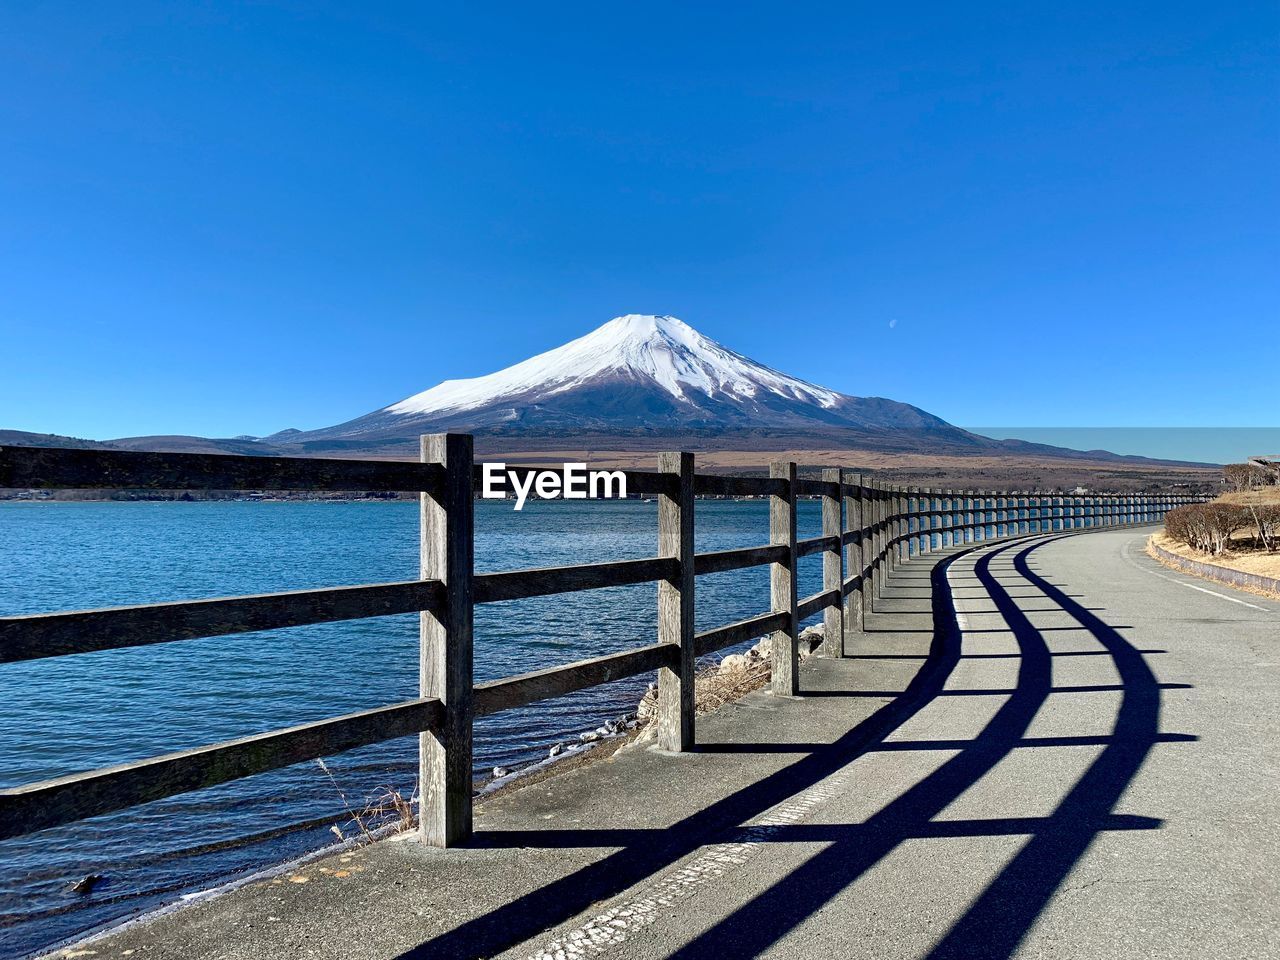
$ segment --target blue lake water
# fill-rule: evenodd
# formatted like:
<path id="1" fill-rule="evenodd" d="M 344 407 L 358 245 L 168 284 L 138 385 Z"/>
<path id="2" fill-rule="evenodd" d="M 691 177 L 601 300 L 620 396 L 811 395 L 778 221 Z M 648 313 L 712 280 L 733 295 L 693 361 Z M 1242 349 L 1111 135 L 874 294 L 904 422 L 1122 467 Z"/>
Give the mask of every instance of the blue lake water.
<path id="1" fill-rule="evenodd" d="M 415 614 L 188 641 L 0 666 L 0 787 L 7 787 L 397 702 L 417 695 L 418 618 Z M 0 615 L 413 579 L 418 569 L 417 505 L 407 502 L 16 503 L 0 503 Z M 312 762 L 0 843 L 0 955 L 21 955 L 192 892 L 333 843 L 332 825 L 353 836 L 349 813 L 387 787 L 411 795 L 416 775 L 416 740 L 407 738 L 327 758 L 328 773 Z M 475 616 L 475 674 L 478 682 L 656 642 L 656 585 L 641 585 L 480 606 Z M 476 567 L 485 571 L 646 557 L 656 553 L 656 504 L 635 501 L 531 502 L 518 513 L 506 501 L 476 503 Z M 550 747 L 632 709 L 652 676 L 648 674 L 483 719 L 476 726 L 476 773 L 544 758 Z M 767 567 L 698 577 L 697 628 L 701 630 L 768 611 Z M 764 501 L 698 501 L 695 527 L 699 552 L 766 543 L 769 519 Z M 821 589 L 820 557 L 801 560 L 800 596 Z M 800 537 L 820 534 L 819 503 L 800 502 Z M 69 885 L 90 872 L 106 877 L 88 896 L 70 893 Z"/>

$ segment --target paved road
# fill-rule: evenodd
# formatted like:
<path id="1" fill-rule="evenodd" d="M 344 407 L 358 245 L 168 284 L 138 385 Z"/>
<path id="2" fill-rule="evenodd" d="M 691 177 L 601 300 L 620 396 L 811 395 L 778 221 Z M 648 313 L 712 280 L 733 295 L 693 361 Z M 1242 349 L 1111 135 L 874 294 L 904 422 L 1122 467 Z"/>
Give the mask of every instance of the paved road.
<path id="1" fill-rule="evenodd" d="M 476 849 L 444 852 L 391 842 L 295 872 L 309 882 L 266 881 L 90 944 L 99 956 L 196 957 L 604 957 L 991 958 L 1280 957 L 1280 604 L 1169 572 L 1141 553 L 1147 531 L 1118 531 L 1016 541 L 912 562 L 897 572 L 865 634 L 851 639 L 846 659 L 807 662 L 801 676 L 806 696 L 785 700 L 758 693 L 699 722 L 700 752 L 676 757 L 637 749 L 481 805 Z M 931 604 L 945 581 L 952 604 Z"/>
<path id="2" fill-rule="evenodd" d="M 1280 749 L 1280 605 L 1171 574 L 1141 553 L 1145 534 L 1126 530 L 984 548 L 956 560 L 947 571 L 962 632 L 935 682 L 938 690 L 879 744 L 830 777 L 804 820 L 765 836 L 768 852 L 633 932 L 615 951 L 621 957 L 775 956 L 780 957 L 1256 957 L 1280 955 Z M 910 601 L 921 592 L 899 579 L 888 595 Z"/>

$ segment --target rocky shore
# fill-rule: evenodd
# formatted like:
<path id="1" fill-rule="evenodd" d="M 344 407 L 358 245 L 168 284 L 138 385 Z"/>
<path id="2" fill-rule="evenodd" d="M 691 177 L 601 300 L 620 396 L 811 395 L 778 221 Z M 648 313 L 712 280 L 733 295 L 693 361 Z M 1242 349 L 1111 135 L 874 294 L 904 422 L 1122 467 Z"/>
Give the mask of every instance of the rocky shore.
<path id="1" fill-rule="evenodd" d="M 495 767 L 492 776 L 478 786 L 477 797 L 483 798 L 509 788 L 528 785 L 572 767 L 606 758 L 620 750 L 650 743 L 656 738 L 657 683 L 650 684 L 634 711 L 623 714 L 579 735 L 577 739 L 555 743 L 543 759 L 513 768 Z M 713 711 L 767 685 L 771 677 L 770 637 L 762 637 L 746 652 L 730 654 L 720 659 L 709 657 L 700 662 L 695 682 L 695 704 L 699 716 Z M 823 642 L 824 626 L 819 624 L 804 629 L 799 636 L 799 656 L 802 661 L 813 655 Z"/>

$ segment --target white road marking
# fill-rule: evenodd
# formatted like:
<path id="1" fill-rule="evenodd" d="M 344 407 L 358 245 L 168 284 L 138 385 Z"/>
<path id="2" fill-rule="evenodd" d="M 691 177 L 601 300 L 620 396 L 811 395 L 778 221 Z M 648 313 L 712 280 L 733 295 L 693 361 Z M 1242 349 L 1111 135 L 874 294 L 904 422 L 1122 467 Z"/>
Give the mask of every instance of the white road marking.
<path id="1" fill-rule="evenodd" d="M 529 960 L 571 960 L 601 953 L 623 942 L 629 934 L 658 920 L 659 911 L 691 896 L 702 886 L 725 875 L 733 868 L 746 864 L 779 828 L 802 820 L 814 809 L 843 791 L 847 776 L 843 770 L 828 777 L 815 786 L 776 806 L 748 824 L 743 832 L 746 839 L 713 845 L 689 863 L 668 873 L 637 898 L 615 906 L 579 927 L 570 931 L 531 954 Z"/>
<path id="2" fill-rule="evenodd" d="M 1204 593 L 1263 612 L 1272 612 L 1267 608 L 1255 605 L 1238 598 L 1226 595 L 1213 590 L 1159 573 L 1140 564 L 1129 554 L 1130 541 L 1126 541 L 1122 547 L 1122 555 L 1124 559 L 1137 569 L 1171 583 Z"/>

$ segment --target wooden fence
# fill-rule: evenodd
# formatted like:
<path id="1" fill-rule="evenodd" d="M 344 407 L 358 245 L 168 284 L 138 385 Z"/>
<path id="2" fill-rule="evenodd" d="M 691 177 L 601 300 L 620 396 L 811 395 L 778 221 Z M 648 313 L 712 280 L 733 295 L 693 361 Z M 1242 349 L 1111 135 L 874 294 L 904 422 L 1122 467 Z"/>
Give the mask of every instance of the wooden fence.
<path id="1" fill-rule="evenodd" d="M 420 463 L 0 447 L 0 487 L 419 492 L 421 569 L 418 580 L 0 618 L 0 663 L 311 624 L 416 612 L 420 614 L 420 695 L 416 699 L 204 747 L 0 790 L 0 840 L 397 737 L 420 734 L 420 827 L 423 840 L 439 847 L 463 843 L 471 833 L 473 719 L 656 669 L 658 679 L 658 744 L 669 752 L 695 746 L 694 659 L 763 635 L 771 638 L 772 691 L 784 697 L 798 693 L 797 623 L 821 612 L 825 618 L 824 656 L 841 656 L 845 631 L 859 631 L 889 571 L 909 557 L 956 545 L 1021 535 L 1155 522 L 1168 510 L 1194 498 L 1162 496 L 1067 496 L 1027 492 L 952 491 L 888 486 L 839 469 L 824 470 L 820 479 L 801 479 L 794 463 L 775 463 L 766 479 L 697 474 L 692 453 L 662 454 L 656 472 L 625 470 L 628 492 L 658 499 L 658 556 L 644 559 L 478 574 L 473 571 L 473 497 L 480 478 L 470 435 L 423 436 Z M 653 645 L 476 685 L 473 681 L 473 605 L 645 582 L 658 582 L 658 629 Z M 695 554 L 693 500 L 709 495 L 769 498 L 770 542 L 759 546 Z M 699 633 L 693 627 L 696 576 L 769 564 L 770 605 L 756 616 Z M 822 500 L 822 536 L 797 540 L 796 499 L 811 496 Z M 824 587 L 809 597 L 797 595 L 798 559 L 821 553 Z"/>

